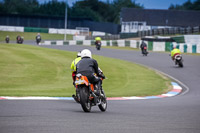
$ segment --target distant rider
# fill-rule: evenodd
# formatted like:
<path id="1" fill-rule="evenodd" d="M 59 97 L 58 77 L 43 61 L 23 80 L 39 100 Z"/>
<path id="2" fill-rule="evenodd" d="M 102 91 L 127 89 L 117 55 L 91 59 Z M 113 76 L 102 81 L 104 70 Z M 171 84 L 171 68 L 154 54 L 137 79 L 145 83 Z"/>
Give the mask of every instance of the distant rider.
<path id="1" fill-rule="evenodd" d="M 97 46 L 98 43 L 101 43 L 101 37 L 95 37 L 95 45 Z"/>
<path id="2" fill-rule="evenodd" d="M 142 54 L 147 54 L 145 52 L 145 48 L 147 48 L 147 45 L 143 40 L 140 46 Z M 147 52 L 147 51 L 146 50 L 146 52 Z"/>
<path id="3" fill-rule="evenodd" d="M 39 44 L 40 43 L 42 39 L 40 33 L 38 33 L 36 37 L 36 42 L 38 46 Z"/>
<path id="4" fill-rule="evenodd" d="M 172 60 L 174 60 L 176 55 L 181 54 L 181 52 L 178 48 L 174 47 L 173 46 L 173 50 L 171 52 L 171 56 Z"/>
<path id="5" fill-rule="evenodd" d="M 8 37 L 10 36 L 6 36 L 5 40 L 7 44 L 8 43 L 9 43 L 10 38 Z"/>
<path id="6" fill-rule="evenodd" d="M 88 78 L 89 82 L 92 83 L 97 84 L 98 88 L 95 89 L 97 89 L 97 93 L 95 94 L 99 95 L 99 92 L 101 88 L 102 83 L 102 79 L 101 81 L 100 77 L 105 78 L 105 77 L 102 72 L 98 67 L 98 64 L 96 60 L 94 59 L 92 59 L 92 55 L 90 50 L 86 49 L 83 49 L 81 53 L 81 57 L 82 59 L 78 62 L 77 66 L 76 70 L 77 68 L 77 73 L 80 73 Z M 97 76 L 94 75 L 97 74 Z"/>
<path id="7" fill-rule="evenodd" d="M 95 42 L 100 41 L 101 41 L 101 37 L 95 37 Z"/>
<path id="8" fill-rule="evenodd" d="M 21 36 L 19 34 L 16 38 L 16 42 L 19 43 L 21 42 Z"/>

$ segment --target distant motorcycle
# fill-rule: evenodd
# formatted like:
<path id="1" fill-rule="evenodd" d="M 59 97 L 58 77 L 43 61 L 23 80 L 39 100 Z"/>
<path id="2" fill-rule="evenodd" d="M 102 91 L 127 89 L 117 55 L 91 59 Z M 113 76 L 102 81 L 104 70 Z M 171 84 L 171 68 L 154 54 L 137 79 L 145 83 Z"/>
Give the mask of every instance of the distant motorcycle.
<path id="1" fill-rule="evenodd" d="M 89 84 L 88 78 L 86 76 L 82 75 L 80 73 L 76 75 L 75 86 L 76 84 L 76 97 L 75 101 L 78 103 L 80 103 L 84 112 L 89 112 L 91 111 L 91 107 L 94 106 L 98 105 L 99 109 L 103 112 L 106 111 L 107 107 L 107 102 L 105 94 L 103 88 L 100 89 L 99 95 L 96 95 L 97 87 L 98 86 L 90 83 Z M 104 78 L 100 79 L 103 80 L 103 79 Z"/>
<path id="2" fill-rule="evenodd" d="M 179 67 L 183 67 L 183 62 L 182 55 L 180 54 L 176 54 L 174 58 L 175 64 L 179 66 Z"/>
<path id="3" fill-rule="evenodd" d="M 36 42 L 38 46 L 41 41 L 41 36 L 37 36 L 36 38 Z"/>
<path id="4" fill-rule="evenodd" d="M 16 41 L 18 44 L 22 44 L 24 40 L 23 39 L 21 36 L 17 36 Z"/>
<path id="5" fill-rule="evenodd" d="M 147 51 L 147 47 L 145 46 L 142 50 L 142 52 L 143 56 L 147 56 L 148 52 Z"/>
<path id="6" fill-rule="evenodd" d="M 101 41 L 96 41 L 95 43 L 97 51 L 98 50 L 102 49 L 101 48 Z"/>
<path id="7" fill-rule="evenodd" d="M 10 40 L 8 36 L 7 36 L 5 40 L 7 44 L 8 43 L 9 43 Z"/>

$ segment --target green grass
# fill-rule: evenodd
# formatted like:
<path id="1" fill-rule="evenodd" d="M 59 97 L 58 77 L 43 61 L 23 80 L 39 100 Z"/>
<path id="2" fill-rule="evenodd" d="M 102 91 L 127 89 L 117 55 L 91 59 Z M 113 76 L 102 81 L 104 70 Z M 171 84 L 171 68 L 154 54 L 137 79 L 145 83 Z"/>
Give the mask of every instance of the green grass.
<path id="1" fill-rule="evenodd" d="M 72 84 L 71 73 L 70 66 L 72 61 L 76 56 L 76 52 L 71 52 L 52 49 L 37 47 L 37 46 L 9 44 L 0 44 L 0 96 L 71 96 L 75 91 L 75 90 Z M 94 55 L 93 58 L 97 60 L 101 68 L 108 79 L 103 81 L 103 87 L 108 97 L 129 96 L 141 96 L 156 95 L 164 93 L 170 90 L 170 80 L 164 77 L 149 69 L 139 65 L 129 62 L 117 59 L 110 58 L 99 56 Z"/>
<path id="2" fill-rule="evenodd" d="M 10 41 L 16 41 L 17 34 L 18 35 L 23 36 L 24 38 L 24 40 L 35 40 L 35 38 L 37 34 L 38 33 L 26 32 L 12 32 L 4 31 L 0 31 L 0 40 L 1 42 L 5 42 L 5 39 L 7 35 L 10 37 Z M 40 34 L 42 38 L 42 40 L 62 40 L 64 39 L 64 35 L 60 34 L 52 34 L 44 33 L 40 33 Z M 67 40 L 72 40 L 72 35 L 67 35 Z"/>

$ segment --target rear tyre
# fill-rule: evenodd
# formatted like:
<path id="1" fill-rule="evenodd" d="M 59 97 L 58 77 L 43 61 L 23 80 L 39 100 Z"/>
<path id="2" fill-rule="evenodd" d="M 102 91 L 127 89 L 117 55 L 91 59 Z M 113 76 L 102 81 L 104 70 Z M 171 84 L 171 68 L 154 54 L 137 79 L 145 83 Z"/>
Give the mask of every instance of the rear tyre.
<path id="1" fill-rule="evenodd" d="M 183 67 L 183 64 L 181 60 L 179 63 L 179 67 Z"/>
<path id="2" fill-rule="evenodd" d="M 87 87 L 84 87 L 79 89 L 80 91 L 80 103 L 84 112 L 90 112 L 91 110 L 91 102 L 89 98 L 89 91 Z"/>
<path id="3" fill-rule="evenodd" d="M 100 50 L 100 46 L 97 46 L 97 50 Z"/>

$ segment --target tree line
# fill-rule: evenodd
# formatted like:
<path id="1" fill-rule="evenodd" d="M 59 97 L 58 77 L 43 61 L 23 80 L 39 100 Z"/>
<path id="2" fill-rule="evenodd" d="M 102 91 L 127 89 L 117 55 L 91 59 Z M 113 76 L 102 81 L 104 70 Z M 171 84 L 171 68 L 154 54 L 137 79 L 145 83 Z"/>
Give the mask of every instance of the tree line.
<path id="1" fill-rule="evenodd" d="M 200 0 L 197 0 L 193 2 L 190 1 L 192 0 L 189 0 L 187 1 L 181 5 L 176 4 L 176 5 L 171 4 L 169 8 L 171 10 L 200 10 Z"/>
<path id="2" fill-rule="evenodd" d="M 106 1 L 108 2 L 103 2 L 99 0 L 85 0 L 81 1 L 78 1 L 71 6 L 67 5 L 68 13 L 68 17 L 71 18 L 87 18 L 91 20 L 101 22 L 105 22 L 120 23 L 119 16 L 120 16 L 120 12 L 122 7 L 139 8 L 143 8 L 143 6 L 133 0 L 113 0 L 113 2 L 109 2 L 109 0 Z M 61 16 L 65 16 L 65 11 L 66 3 L 61 1 L 53 0 L 43 3 L 39 3 L 38 0 L 3 0 L 0 4 L 0 12 L 6 14 L 11 14 L 40 15 Z"/>
<path id="3" fill-rule="evenodd" d="M 144 6 L 140 4 L 135 2 L 135 0 L 114 0 L 111 2 L 108 0 L 105 2 L 103 2 L 99 0 L 81 0 L 83 1 L 78 1 L 71 6 L 67 5 L 68 13 L 68 17 L 71 18 L 87 18 L 94 21 L 101 22 L 109 22 L 119 24 L 120 22 L 120 14 L 121 8 L 125 7 L 134 8 L 139 8 L 143 9 L 145 7 Z M 65 11 L 66 3 L 55 0 L 53 0 L 43 3 L 39 3 L 38 0 L 1 0 L 0 3 L 0 13 L 9 14 L 15 14 L 36 15 L 42 15 L 59 16 L 63 16 L 65 15 Z M 187 1 L 181 5 L 170 5 L 169 10 L 200 10 L 200 0 L 197 0 L 193 2 L 190 1 L 192 0 Z"/>

